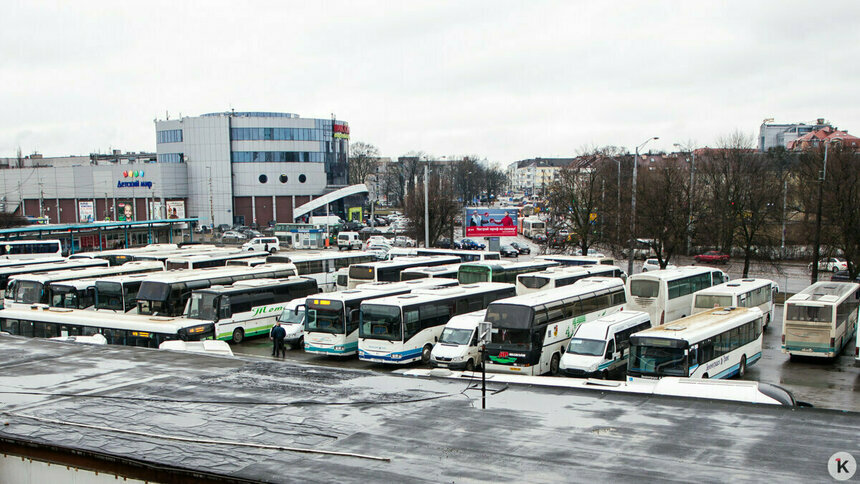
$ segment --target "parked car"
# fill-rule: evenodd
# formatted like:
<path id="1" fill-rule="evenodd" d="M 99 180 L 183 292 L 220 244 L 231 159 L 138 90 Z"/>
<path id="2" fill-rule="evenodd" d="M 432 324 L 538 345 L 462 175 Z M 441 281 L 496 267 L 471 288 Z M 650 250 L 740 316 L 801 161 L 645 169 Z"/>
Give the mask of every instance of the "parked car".
<path id="1" fill-rule="evenodd" d="M 368 248 L 373 245 L 382 245 L 387 246 L 389 249 L 391 246 L 390 240 L 383 236 L 379 235 L 373 235 L 366 240 L 364 246 Z"/>
<path id="2" fill-rule="evenodd" d="M 441 238 L 433 245 L 438 248 L 448 249 L 452 249 L 452 244 L 450 239 L 446 238 Z"/>
<path id="3" fill-rule="evenodd" d="M 548 243 L 548 239 L 546 235 L 544 234 L 536 234 L 532 237 L 532 241 L 536 243 L 537 244 L 546 244 Z"/>
<path id="4" fill-rule="evenodd" d="M 366 226 L 359 222 L 353 221 L 349 221 L 341 224 L 340 229 L 342 231 L 352 231 L 356 232 L 364 228 Z"/>
<path id="5" fill-rule="evenodd" d="M 642 272 L 654 271 L 655 270 L 660 270 L 659 260 L 655 258 L 649 258 L 644 261 L 642 268 Z M 665 269 L 675 269 L 678 267 L 672 264 L 668 264 Z"/>
<path id="6" fill-rule="evenodd" d="M 848 264 L 846 260 L 833 257 L 828 258 L 819 260 L 818 269 L 820 271 L 831 271 L 829 272 L 848 271 Z M 808 266 L 808 270 L 812 271 L 812 262 Z"/>
<path id="7" fill-rule="evenodd" d="M 604 257 L 606 256 L 602 253 L 594 249 L 588 249 L 586 256 L 593 257 Z M 573 255 L 575 255 L 579 256 L 583 255 L 581 249 L 576 249 Z"/>
<path id="8" fill-rule="evenodd" d="M 515 258 L 519 256 L 519 252 L 516 248 L 509 244 L 505 244 L 500 246 L 499 251 L 501 257 L 510 257 Z"/>
<path id="9" fill-rule="evenodd" d="M 530 247 L 525 244 L 518 242 L 514 241 L 508 244 L 517 250 L 519 254 L 530 254 Z"/>
<path id="10" fill-rule="evenodd" d="M 485 244 L 482 244 L 472 239 L 464 238 L 459 241 L 461 248 L 465 250 L 483 250 L 486 248 Z"/>
<path id="11" fill-rule="evenodd" d="M 222 233 L 230 230 L 230 226 L 227 224 L 221 224 L 216 227 L 216 229 L 217 231 L 222 232 Z"/>
<path id="12" fill-rule="evenodd" d="M 387 259 L 388 253 L 392 246 L 380 244 L 370 244 L 365 250 L 371 253 L 379 260 L 383 260 Z"/>
<path id="13" fill-rule="evenodd" d="M 840 271 L 833 273 L 830 279 L 832 281 L 847 282 L 851 282 L 860 283 L 860 274 L 857 275 L 853 281 L 851 281 L 849 272 L 846 270 L 844 271 Z"/>
<path id="14" fill-rule="evenodd" d="M 238 232 L 234 231 L 227 231 L 222 234 L 221 241 L 225 243 L 230 243 L 230 242 L 234 243 L 248 239 L 246 236 Z"/>
<path id="15" fill-rule="evenodd" d="M 253 251 L 267 251 L 271 253 L 277 252 L 280 248 L 279 240 L 275 237 L 256 237 L 242 245 L 242 250 Z"/>
<path id="16" fill-rule="evenodd" d="M 708 251 L 703 254 L 699 254 L 694 257 L 695 262 L 699 263 L 722 264 L 726 264 L 730 261 L 730 256 L 722 253 L 718 251 Z"/>
<path id="17" fill-rule="evenodd" d="M 415 247 L 416 241 L 409 237 L 400 235 L 393 238 L 393 246 L 398 247 Z"/>

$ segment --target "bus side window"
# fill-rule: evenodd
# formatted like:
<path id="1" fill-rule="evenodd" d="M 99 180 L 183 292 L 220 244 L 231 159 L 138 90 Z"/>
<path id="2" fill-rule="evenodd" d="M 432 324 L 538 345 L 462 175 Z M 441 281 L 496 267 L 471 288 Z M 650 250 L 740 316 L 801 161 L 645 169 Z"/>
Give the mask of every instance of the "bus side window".
<path id="1" fill-rule="evenodd" d="M 219 320 L 224 319 L 229 319 L 232 315 L 230 297 L 224 294 L 220 299 Z"/>
<path id="2" fill-rule="evenodd" d="M 689 351 L 688 361 L 690 365 L 702 363 L 699 357 L 698 345 L 693 345 Z"/>

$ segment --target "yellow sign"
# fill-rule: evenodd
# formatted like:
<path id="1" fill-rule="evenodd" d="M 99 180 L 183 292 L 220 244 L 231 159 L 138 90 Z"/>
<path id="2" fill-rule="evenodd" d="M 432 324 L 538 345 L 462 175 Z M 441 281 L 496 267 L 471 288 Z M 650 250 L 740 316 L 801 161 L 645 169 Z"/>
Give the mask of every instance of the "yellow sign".
<path id="1" fill-rule="evenodd" d="M 132 332 L 132 336 L 147 338 L 151 337 L 150 336 L 150 333 L 146 332 Z"/>

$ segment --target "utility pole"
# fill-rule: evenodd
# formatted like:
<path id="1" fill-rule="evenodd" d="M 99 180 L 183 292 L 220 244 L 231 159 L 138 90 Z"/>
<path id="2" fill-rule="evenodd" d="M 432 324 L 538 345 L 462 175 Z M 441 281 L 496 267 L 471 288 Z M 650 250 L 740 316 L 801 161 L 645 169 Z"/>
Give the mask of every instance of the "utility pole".
<path id="1" fill-rule="evenodd" d="M 425 165 L 424 182 L 424 201 L 425 235 L 425 248 L 429 248 L 429 204 L 428 200 L 429 198 L 428 194 L 429 184 L 429 162 Z"/>
<path id="2" fill-rule="evenodd" d="M 211 172 L 211 167 L 207 167 L 208 176 L 209 202 L 209 210 L 211 230 L 214 235 L 214 227 L 215 229 L 214 220 L 213 195 L 212 179 Z"/>
<path id="3" fill-rule="evenodd" d="M 638 166 L 638 156 L 639 149 L 652 140 L 656 140 L 660 137 L 652 137 L 647 140 L 636 147 L 633 163 L 632 186 L 631 219 L 631 229 L 629 245 L 628 276 L 633 275 L 634 253 L 635 243 L 636 239 L 635 234 L 636 206 L 637 178 Z"/>

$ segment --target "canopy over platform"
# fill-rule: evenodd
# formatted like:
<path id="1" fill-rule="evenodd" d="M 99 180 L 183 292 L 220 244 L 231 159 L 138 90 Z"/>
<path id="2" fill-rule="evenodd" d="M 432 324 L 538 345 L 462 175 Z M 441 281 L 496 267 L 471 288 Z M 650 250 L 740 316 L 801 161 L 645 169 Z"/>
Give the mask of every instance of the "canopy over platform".
<path id="1" fill-rule="evenodd" d="M 298 207 L 295 208 L 293 215 L 294 220 L 306 215 L 310 214 L 317 209 L 323 207 L 340 199 L 353 195 L 369 192 L 365 184 L 356 184 L 339 189 L 315 199 Z"/>

